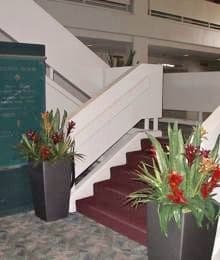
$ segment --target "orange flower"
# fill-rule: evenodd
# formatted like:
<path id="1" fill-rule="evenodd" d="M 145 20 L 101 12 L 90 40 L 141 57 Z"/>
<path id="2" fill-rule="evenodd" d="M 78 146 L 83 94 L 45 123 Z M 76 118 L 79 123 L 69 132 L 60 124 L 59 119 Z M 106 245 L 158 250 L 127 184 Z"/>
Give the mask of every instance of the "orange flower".
<path id="1" fill-rule="evenodd" d="M 212 158 L 207 158 L 203 157 L 202 159 L 202 163 L 201 161 L 199 171 L 201 173 L 208 173 L 216 169 L 217 165 L 216 164 L 213 160 Z"/>
<path id="2" fill-rule="evenodd" d="M 206 139 L 207 132 L 202 126 L 200 129 L 201 138 L 205 138 Z"/>
<path id="3" fill-rule="evenodd" d="M 45 112 L 41 114 L 44 124 L 44 128 L 47 133 L 49 133 L 52 127 L 51 123 L 49 121 L 49 112 Z"/>

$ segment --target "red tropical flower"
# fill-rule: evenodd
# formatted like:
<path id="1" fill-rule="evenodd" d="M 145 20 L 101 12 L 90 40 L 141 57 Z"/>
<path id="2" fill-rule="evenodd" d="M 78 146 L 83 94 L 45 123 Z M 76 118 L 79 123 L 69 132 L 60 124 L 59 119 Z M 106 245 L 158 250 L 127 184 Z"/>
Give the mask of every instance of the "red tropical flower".
<path id="1" fill-rule="evenodd" d="M 204 149 L 200 150 L 200 155 L 205 158 L 208 158 L 209 156 L 210 150 L 207 150 Z"/>
<path id="2" fill-rule="evenodd" d="M 211 182 L 207 182 L 207 183 L 202 184 L 201 188 L 200 192 L 201 190 L 201 194 L 204 199 L 207 198 L 212 191 L 213 190 L 213 186 L 212 186 Z"/>
<path id="3" fill-rule="evenodd" d="M 52 135 L 51 138 L 56 146 L 57 142 L 58 143 L 62 142 L 64 138 L 64 137 L 63 133 L 56 133 Z"/>
<path id="4" fill-rule="evenodd" d="M 185 156 L 187 159 L 190 166 L 191 166 L 196 156 L 198 151 L 198 147 L 195 146 L 191 144 L 187 144 L 189 145 L 186 145 L 185 150 Z"/>
<path id="5" fill-rule="evenodd" d="M 185 198 L 182 190 L 177 188 L 178 189 L 174 189 L 173 188 L 172 193 L 168 194 L 167 197 L 167 198 L 175 203 L 180 204 L 186 204 L 187 202 L 186 198 Z"/>
<path id="6" fill-rule="evenodd" d="M 156 150 L 154 146 L 152 144 L 149 149 L 149 153 L 150 157 L 151 157 L 155 159 L 156 157 Z"/>
<path id="7" fill-rule="evenodd" d="M 171 193 L 167 195 L 167 198 L 175 203 L 180 204 L 186 204 L 187 202 L 186 198 L 184 196 L 183 192 L 179 187 L 183 180 L 183 176 L 178 173 L 174 171 L 172 171 L 168 176 L 168 182 L 171 189 Z"/>
<path id="8" fill-rule="evenodd" d="M 220 167 L 217 167 L 213 172 L 212 176 L 211 177 L 210 181 L 206 182 L 207 183 L 202 184 L 200 191 L 202 196 L 204 199 L 208 197 L 208 195 L 212 192 L 214 188 L 219 186 L 218 183 L 220 180 Z"/>
<path id="9" fill-rule="evenodd" d="M 40 155 L 43 160 L 48 160 L 51 154 L 51 152 L 49 148 L 50 147 L 48 147 L 44 145 L 43 144 L 40 148 Z"/>
<path id="10" fill-rule="evenodd" d="M 39 137 L 36 131 L 29 130 L 26 134 L 27 138 L 35 143 L 39 140 Z"/>
<path id="11" fill-rule="evenodd" d="M 217 184 L 220 180 L 220 167 L 217 167 L 213 172 L 211 179 L 211 182 L 215 183 L 214 182 Z"/>
<path id="12" fill-rule="evenodd" d="M 181 184 L 183 180 L 183 176 L 178 173 L 174 171 L 172 171 L 168 176 L 168 182 L 171 188 L 171 189 L 175 189 L 176 188 Z"/>
<path id="13" fill-rule="evenodd" d="M 76 123 L 75 122 L 71 120 L 71 121 L 68 122 L 67 133 L 67 137 L 71 132 L 73 128 L 74 130 Z"/>

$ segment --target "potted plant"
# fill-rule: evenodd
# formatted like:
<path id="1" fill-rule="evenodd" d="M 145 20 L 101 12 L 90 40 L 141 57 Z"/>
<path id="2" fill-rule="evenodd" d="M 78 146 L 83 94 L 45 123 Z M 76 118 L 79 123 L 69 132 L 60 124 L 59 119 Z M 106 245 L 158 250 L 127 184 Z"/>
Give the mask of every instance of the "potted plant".
<path id="1" fill-rule="evenodd" d="M 151 169 L 145 162 L 142 162 L 137 171 L 138 180 L 146 184 L 146 188 L 130 194 L 129 198 L 136 206 L 140 203 L 147 203 L 147 231 L 148 235 L 147 239 L 148 253 L 149 260 L 197 260 L 199 259 L 210 260 L 214 243 L 217 219 L 219 214 L 219 204 L 214 198 L 214 188 L 218 186 L 220 181 L 220 167 L 218 155 L 219 145 L 219 137 L 214 147 L 211 151 L 203 149 L 201 145 L 206 133 L 202 126 L 197 126 L 188 140 L 185 143 L 181 131 L 175 123 L 173 127 L 168 126 L 168 139 L 169 143 L 165 151 L 154 136 L 148 135 L 151 141 L 154 153 L 153 165 Z"/>
<path id="2" fill-rule="evenodd" d="M 40 130 L 36 131 L 30 130 L 23 134 L 19 146 L 21 152 L 30 163 L 30 180 L 32 191 L 34 211 L 37 216 L 46 221 L 51 221 L 66 217 L 68 215 L 69 205 L 70 191 L 74 181 L 74 158 L 81 155 L 75 153 L 74 149 L 75 143 L 70 134 L 75 127 L 75 123 L 70 120 L 66 126 L 67 113 L 65 110 L 60 121 L 60 112 L 57 108 L 55 115 L 53 111 L 41 113 L 41 119 Z"/>
<path id="3" fill-rule="evenodd" d="M 132 66 L 133 64 L 134 57 L 136 53 L 136 51 L 134 50 L 129 50 L 129 53 L 126 61 L 123 60 L 123 56 L 115 56 L 110 53 L 110 50 L 107 54 L 107 63 L 108 63 L 110 67 L 117 67 Z M 115 62 L 115 58 L 116 60 L 116 65 Z"/>

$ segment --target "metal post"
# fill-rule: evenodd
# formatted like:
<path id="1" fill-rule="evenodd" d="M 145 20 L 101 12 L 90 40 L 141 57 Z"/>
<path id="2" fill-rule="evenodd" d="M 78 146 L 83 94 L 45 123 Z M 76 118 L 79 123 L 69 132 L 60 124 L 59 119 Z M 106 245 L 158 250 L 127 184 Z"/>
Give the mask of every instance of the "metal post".
<path id="1" fill-rule="evenodd" d="M 49 66 L 49 78 L 52 80 L 54 80 L 54 69 L 53 68 Z"/>
<path id="2" fill-rule="evenodd" d="M 198 118 L 199 122 L 202 122 L 203 120 L 203 112 L 199 111 L 198 114 Z"/>
<path id="3" fill-rule="evenodd" d="M 153 130 L 156 131 L 158 130 L 158 118 L 153 118 Z"/>
<path id="4" fill-rule="evenodd" d="M 149 130 L 149 119 L 147 118 L 148 119 L 144 119 L 144 128 L 147 130 Z"/>

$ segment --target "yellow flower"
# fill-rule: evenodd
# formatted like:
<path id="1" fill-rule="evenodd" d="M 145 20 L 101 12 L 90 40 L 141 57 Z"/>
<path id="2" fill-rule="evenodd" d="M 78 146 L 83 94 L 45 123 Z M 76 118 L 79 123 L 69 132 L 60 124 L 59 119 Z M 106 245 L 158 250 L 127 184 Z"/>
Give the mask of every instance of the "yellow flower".
<path id="1" fill-rule="evenodd" d="M 49 112 L 45 112 L 41 114 L 44 124 L 44 128 L 47 133 L 49 133 L 52 127 L 51 123 L 49 121 Z"/>
<path id="2" fill-rule="evenodd" d="M 200 129 L 201 138 L 205 138 L 206 140 L 206 136 L 208 132 L 206 130 L 206 128 L 205 130 L 202 126 Z"/>
<path id="3" fill-rule="evenodd" d="M 202 159 L 202 163 L 201 161 L 199 171 L 201 173 L 208 173 L 216 169 L 217 165 L 213 160 L 212 158 L 207 158 L 203 157 Z"/>

